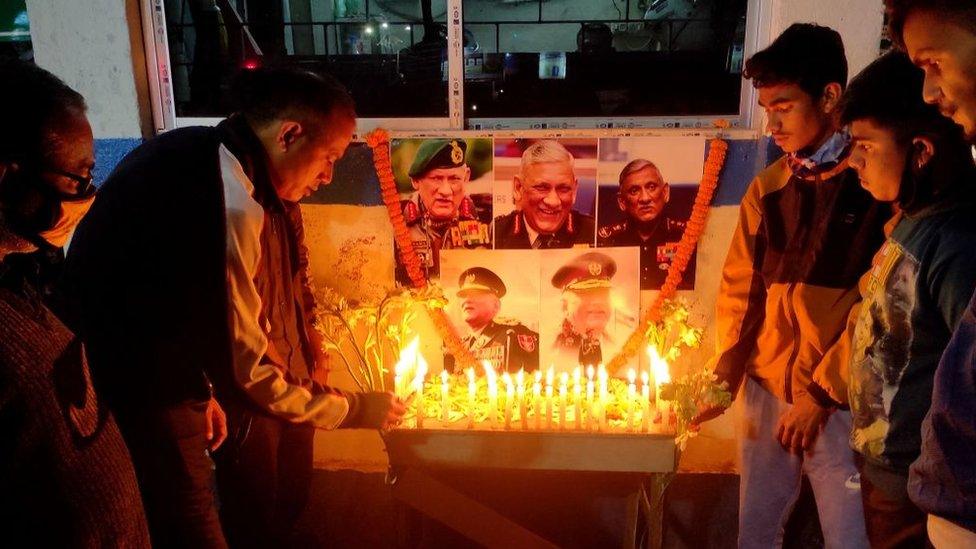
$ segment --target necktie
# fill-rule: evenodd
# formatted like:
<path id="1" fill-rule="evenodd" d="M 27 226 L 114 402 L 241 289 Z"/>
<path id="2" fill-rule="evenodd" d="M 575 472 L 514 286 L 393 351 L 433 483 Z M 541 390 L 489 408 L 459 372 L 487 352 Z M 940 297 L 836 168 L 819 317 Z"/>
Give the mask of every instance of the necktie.
<path id="1" fill-rule="evenodd" d="M 536 238 L 532 245 L 532 248 L 537 249 L 545 249 L 549 248 L 551 242 L 554 237 L 551 235 L 539 234 Z"/>

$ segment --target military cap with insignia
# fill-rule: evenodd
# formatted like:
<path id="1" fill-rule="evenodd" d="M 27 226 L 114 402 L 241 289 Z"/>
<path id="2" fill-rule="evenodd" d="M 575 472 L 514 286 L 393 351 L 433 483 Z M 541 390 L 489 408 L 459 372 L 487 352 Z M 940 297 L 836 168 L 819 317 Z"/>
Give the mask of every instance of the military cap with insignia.
<path id="1" fill-rule="evenodd" d="M 551 282 L 554 287 L 563 290 L 583 290 L 603 288 L 609 288 L 613 285 L 609 282 L 616 272 L 617 267 L 615 262 L 611 257 L 599 252 L 588 252 L 575 258 L 563 266 L 553 275 Z"/>
<path id="2" fill-rule="evenodd" d="M 468 291 L 488 291 L 494 293 L 500 298 L 506 294 L 507 290 L 505 285 L 499 276 L 490 270 L 482 267 L 472 267 L 462 272 L 458 279 L 459 289 L 456 296 L 461 297 Z"/>
<path id="3" fill-rule="evenodd" d="M 419 147 L 408 172 L 409 177 L 417 178 L 422 176 L 431 170 L 441 168 L 455 168 L 465 165 L 466 142 L 462 139 L 430 139 L 424 141 Z"/>

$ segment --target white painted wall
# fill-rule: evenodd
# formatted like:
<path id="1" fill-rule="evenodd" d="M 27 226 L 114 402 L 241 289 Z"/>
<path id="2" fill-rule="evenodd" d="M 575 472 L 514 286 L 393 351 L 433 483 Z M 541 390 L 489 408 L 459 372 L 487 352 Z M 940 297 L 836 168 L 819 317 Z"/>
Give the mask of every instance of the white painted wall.
<path id="1" fill-rule="evenodd" d="M 810 22 L 831 27 L 840 33 L 844 42 L 849 64 L 849 73 L 852 77 L 879 55 L 883 20 L 883 4 L 881 0 L 762 0 L 761 4 L 771 9 L 769 35 L 770 41 L 792 24 L 798 22 Z"/>
<path id="2" fill-rule="evenodd" d="M 149 103 L 138 0 L 26 0 L 36 63 L 52 72 L 85 97 L 89 107 L 88 115 L 96 138 L 131 138 L 144 136 L 149 124 Z"/>

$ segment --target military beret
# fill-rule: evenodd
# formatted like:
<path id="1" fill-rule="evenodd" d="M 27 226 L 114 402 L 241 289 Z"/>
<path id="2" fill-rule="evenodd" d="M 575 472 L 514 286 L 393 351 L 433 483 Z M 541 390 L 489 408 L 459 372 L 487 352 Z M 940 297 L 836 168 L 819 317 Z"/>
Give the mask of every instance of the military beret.
<path id="1" fill-rule="evenodd" d="M 464 293 L 471 290 L 488 291 L 496 294 L 499 298 L 505 296 L 507 289 L 500 277 L 490 270 L 482 267 L 472 267 L 462 272 L 458 280 L 459 289 L 457 293 L 458 297 L 463 297 Z"/>
<path id="2" fill-rule="evenodd" d="M 439 168 L 453 168 L 465 165 L 466 142 L 462 139 L 428 139 L 423 142 L 418 149 L 408 172 L 409 177 L 416 178 L 421 176 L 431 170 Z"/>
<path id="3" fill-rule="evenodd" d="M 553 275 L 551 282 L 554 287 L 563 290 L 582 290 L 611 287 L 610 279 L 614 276 L 617 268 L 615 261 L 611 257 L 599 252 L 588 252 L 577 257 L 565 264 Z"/>

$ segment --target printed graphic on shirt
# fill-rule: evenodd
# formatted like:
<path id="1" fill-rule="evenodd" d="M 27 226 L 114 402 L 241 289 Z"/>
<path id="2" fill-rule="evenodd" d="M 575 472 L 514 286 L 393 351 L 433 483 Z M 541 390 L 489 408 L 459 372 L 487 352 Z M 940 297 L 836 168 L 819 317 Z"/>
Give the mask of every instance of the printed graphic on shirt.
<path id="1" fill-rule="evenodd" d="M 908 364 L 913 337 L 911 318 L 916 305 L 915 289 L 919 266 L 918 260 L 906 252 L 898 243 L 889 239 L 879 253 L 880 259 L 872 270 L 868 287 L 854 332 L 851 365 L 850 399 L 853 422 L 851 437 L 852 447 L 867 457 L 882 459 L 889 430 L 891 405 L 898 391 L 902 377 Z"/>

